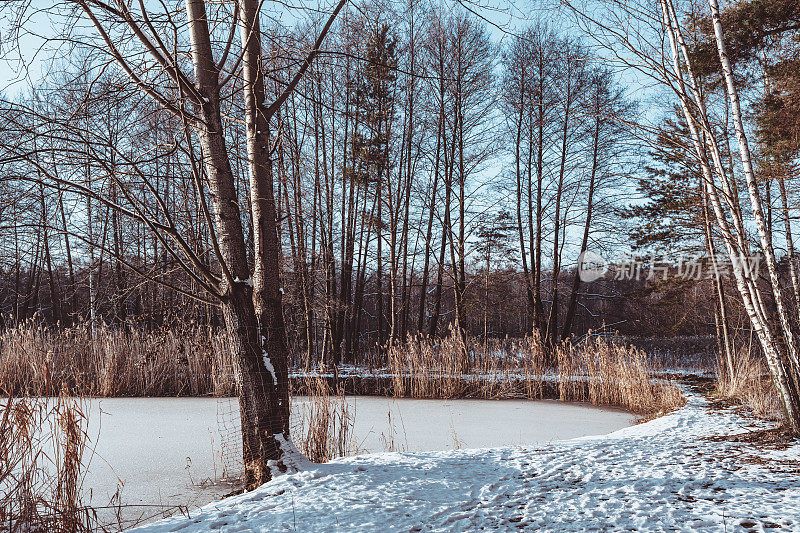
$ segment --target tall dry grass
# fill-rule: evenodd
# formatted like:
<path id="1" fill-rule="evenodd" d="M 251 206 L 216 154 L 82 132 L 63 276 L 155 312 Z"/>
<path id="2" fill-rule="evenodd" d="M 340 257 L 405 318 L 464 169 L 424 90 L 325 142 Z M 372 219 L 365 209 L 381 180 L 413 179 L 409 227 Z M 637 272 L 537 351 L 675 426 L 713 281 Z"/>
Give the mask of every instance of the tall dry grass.
<path id="1" fill-rule="evenodd" d="M 557 369 L 559 374 L 561 399 L 587 401 L 597 405 L 609 405 L 622 407 L 640 413 L 650 415 L 670 410 L 683 404 L 683 397 L 679 389 L 672 381 L 653 378 L 658 369 L 644 351 L 633 347 L 609 342 L 601 338 L 591 338 L 577 346 L 566 344 L 560 348 Z M 586 387 L 574 387 L 575 381 L 585 380 Z M 563 381 L 572 381 L 571 386 L 564 386 Z"/>
<path id="2" fill-rule="evenodd" d="M 308 395 L 308 401 L 301 405 L 302 413 L 299 426 L 293 431 L 301 450 L 311 462 L 327 462 L 334 458 L 355 455 L 358 451 L 352 430 L 354 417 L 341 390 L 335 390 L 316 372 L 304 378 L 304 388 Z"/>
<path id="3" fill-rule="evenodd" d="M 778 419 L 782 417 L 780 402 L 772 382 L 769 371 L 763 358 L 753 352 L 748 346 L 736 351 L 733 376 L 728 370 L 727 365 L 720 357 L 717 362 L 716 383 L 716 389 L 721 398 L 738 402 L 750 408 L 756 416 L 771 419 Z"/>
<path id="4" fill-rule="evenodd" d="M 21 398 L 7 397 L 0 401 L 0 530 L 12 532 L 84 532 L 97 530 L 97 516 L 94 510 L 83 503 L 82 483 L 85 470 L 84 455 L 87 446 L 86 421 L 79 399 L 60 396 L 53 398 Z"/>
<path id="5" fill-rule="evenodd" d="M 682 403 L 680 393 L 670 382 L 653 380 L 656 363 L 642 351 L 617 342 L 589 336 L 577 345 L 565 343 L 553 349 L 546 348 L 538 337 L 484 340 L 466 339 L 452 331 L 444 338 L 415 337 L 387 349 L 388 374 L 393 395 L 402 397 L 433 398 L 479 397 L 483 398 L 548 397 L 618 406 L 642 413 L 656 413 Z M 227 344 L 226 334 L 206 328 L 167 329 L 158 331 L 125 331 L 99 326 L 93 331 L 85 324 L 68 329 L 48 329 L 30 323 L 0 331 L 0 388 L 19 394 L 42 396 L 57 395 L 64 391 L 75 394 L 97 396 L 166 396 L 235 395 L 234 367 Z M 314 385 L 308 393 L 329 400 L 338 394 Z M 380 393 L 384 390 L 377 384 L 373 393 Z"/>
<path id="6" fill-rule="evenodd" d="M 225 395 L 234 393 L 234 375 L 224 332 L 214 332 L 207 328 L 167 329 L 149 332 L 136 330 L 126 331 L 99 326 L 93 330 L 85 323 L 68 329 L 49 329 L 29 323 L 3 330 L 0 334 L 0 388 L 18 395 L 50 396 L 59 394 L 64 390 L 81 395 L 102 396 L 176 396 Z"/>
<path id="7" fill-rule="evenodd" d="M 392 390 L 397 397 L 432 398 L 454 398 L 467 395 L 489 398 L 501 398 L 514 396 L 517 383 L 523 380 L 529 397 L 541 397 L 544 378 L 547 368 L 543 357 L 544 351 L 538 337 L 480 342 L 474 339 L 465 340 L 452 329 L 448 336 L 440 339 L 421 336 L 408 338 L 405 343 L 393 345 L 387 350 L 388 370 L 392 378 Z M 464 354 L 468 354 L 469 360 L 465 366 Z"/>
<path id="8" fill-rule="evenodd" d="M 400 397 L 431 398 L 452 398 L 466 395 L 487 398 L 507 398 L 521 395 L 532 399 L 555 395 L 563 401 L 584 401 L 600 405 L 618 406 L 641 414 L 653 415 L 682 405 L 683 399 L 679 389 L 671 381 L 654 379 L 655 366 L 642 350 L 591 337 L 577 345 L 564 343 L 549 351 L 537 336 L 505 341 L 483 342 L 464 338 L 452 332 L 446 339 L 432 339 L 424 337 L 409 338 L 406 343 L 390 347 L 387 353 L 394 394 Z M 463 372 L 465 352 L 469 357 L 469 372 Z"/>

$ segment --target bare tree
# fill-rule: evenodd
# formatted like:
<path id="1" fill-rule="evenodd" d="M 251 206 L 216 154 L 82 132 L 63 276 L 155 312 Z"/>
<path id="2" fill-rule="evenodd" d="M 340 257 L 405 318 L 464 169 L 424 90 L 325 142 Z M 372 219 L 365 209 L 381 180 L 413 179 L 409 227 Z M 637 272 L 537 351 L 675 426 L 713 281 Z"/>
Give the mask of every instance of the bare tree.
<path id="1" fill-rule="evenodd" d="M 183 139 L 190 155 L 186 171 L 192 174 L 218 269 L 217 273 L 196 254 L 172 218 L 170 210 L 134 158 L 105 138 L 106 153 L 88 147 L 94 162 L 108 173 L 123 198 L 109 197 L 75 182 L 51 174 L 31 156 L 38 150 L 28 144 L 6 147 L 5 160 L 24 159 L 43 174 L 40 180 L 86 195 L 110 210 L 142 222 L 201 288 L 220 303 L 231 340 L 239 385 L 246 487 L 250 489 L 270 479 L 276 472 L 295 467 L 295 450 L 289 438 L 288 355 L 281 302 L 281 282 L 271 156 L 276 141 L 269 128 L 271 118 L 290 96 L 317 55 L 323 39 L 346 0 L 341 0 L 328 18 L 311 50 L 305 53 L 288 82 L 272 102 L 265 99 L 260 1 L 244 0 L 219 6 L 200 0 L 187 0 L 184 8 L 162 4 L 163 11 L 151 14 L 145 4 L 75 0 L 65 21 L 66 27 L 88 24 L 92 31 L 80 37 L 85 46 L 126 75 L 128 82 L 181 122 Z M 241 205 L 229 150 L 230 123 L 224 118 L 226 107 L 234 103 L 236 83 L 244 90 L 250 216 L 254 247 L 252 267 L 248 257 Z M 114 168 L 125 164 L 127 172 L 139 178 L 156 200 L 155 211 L 143 204 Z M 15 10 L 21 24 L 30 5 L 25 2 L 9 2 L 5 10 Z M 96 144 L 87 131 L 72 128 L 68 132 Z M 26 133 L 22 124 L 15 124 L 24 140 Z M 241 34 L 240 46 L 235 46 L 236 29 Z M 17 107 L 12 110 L 19 115 L 31 111 Z M 50 15 L 59 17 L 63 13 L 54 7 Z M 193 146 L 196 141 L 201 157 L 197 158 Z M 192 71 L 186 70 L 188 56 Z"/>
<path id="2" fill-rule="evenodd" d="M 744 179 L 758 236 L 759 249 L 766 263 L 770 288 L 777 313 L 778 332 L 773 329 L 769 308 L 752 267 L 751 237 L 740 202 L 740 183 L 732 159 L 725 161 L 723 145 L 728 138 L 718 139 L 719 131 L 711 111 L 710 95 L 703 91 L 686 35 L 686 31 L 673 0 L 660 0 L 658 6 L 611 2 L 605 18 L 597 18 L 568 2 L 581 21 L 589 23 L 609 40 L 604 44 L 615 43 L 632 55 L 625 57 L 618 53 L 619 60 L 663 84 L 676 96 L 688 127 L 695 158 L 702 171 L 704 193 L 713 211 L 715 228 L 720 235 L 733 267 L 733 273 L 741 301 L 763 352 L 788 422 L 794 432 L 800 432 L 800 400 L 796 349 L 790 324 L 785 310 L 772 242 L 771 233 L 754 176 L 748 143 L 730 63 L 727 59 L 723 30 L 720 21 L 718 4 L 713 0 L 709 1 L 720 68 L 723 76 L 739 145 Z M 625 31 L 632 23 L 638 28 L 635 34 Z"/>

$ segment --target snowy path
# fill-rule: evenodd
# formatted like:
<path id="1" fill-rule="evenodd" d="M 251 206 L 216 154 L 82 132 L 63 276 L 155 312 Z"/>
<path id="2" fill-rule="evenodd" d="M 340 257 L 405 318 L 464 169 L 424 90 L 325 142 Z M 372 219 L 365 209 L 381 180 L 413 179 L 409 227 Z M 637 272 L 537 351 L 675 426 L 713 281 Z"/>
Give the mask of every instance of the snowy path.
<path id="1" fill-rule="evenodd" d="M 736 414 L 733 410 L 709 410 L 707 400 L 698 394 L 687 393 L 687 405 L 675 413 L 604 436 L 556 442 L 543 446 L 407 454 L 389 453 L 341 459 L 325 465 L 310 465 L 305 471 L 276 479 L 255 491 L 212 504 L 192 513 L 192 518 L 172 518 L 141 528 L 139 532 L 260 531 L 419 531 L 528 530 L 569 531 L 601 530 L 710 531 L 763 530 L 800 531 L 800 443 L 785 449 L 767 449 L 746 443 L 709 441 L 706 436 L 739 433 L 768 427 L 762 423 Z"/>

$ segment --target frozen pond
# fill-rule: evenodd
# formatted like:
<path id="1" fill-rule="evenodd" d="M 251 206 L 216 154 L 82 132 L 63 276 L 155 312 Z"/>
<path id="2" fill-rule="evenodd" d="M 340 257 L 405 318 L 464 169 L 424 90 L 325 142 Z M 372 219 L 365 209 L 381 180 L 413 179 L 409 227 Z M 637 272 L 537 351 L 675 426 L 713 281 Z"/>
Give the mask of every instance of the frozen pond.
<path id="1" fill-rule="evenodd" d="M 224 458 L 231 459 L 231 450 L 239 446 L 237 403 L 235 399 L 195 398 L 104 398 L 89 401 L 89 434 L 97 443 L 83 488 L 91 491 L 91 505 L 102 506 L 116 503 L 138 506 L 122 508 L 121 514 L 124 519 L 157 517 L 169 507 L 182 506 L 192 509 L 219 498 L 233 489 L 222 481 Z M 357 396 L 348 398 L 348 410 L 353 419 L 353 437 L 360 453 L 395 451 L 426 451 L 530 444 L 608 433 L 634 423 L 634 415 L 620 411 L 554 401 L 430 400 L 402 399 Z M 305 397 L 295 397 L 293 413 L 302 413 Z M 108 508 L 101 513 L 104 523 L 112 518 L 116 512 Z"/>

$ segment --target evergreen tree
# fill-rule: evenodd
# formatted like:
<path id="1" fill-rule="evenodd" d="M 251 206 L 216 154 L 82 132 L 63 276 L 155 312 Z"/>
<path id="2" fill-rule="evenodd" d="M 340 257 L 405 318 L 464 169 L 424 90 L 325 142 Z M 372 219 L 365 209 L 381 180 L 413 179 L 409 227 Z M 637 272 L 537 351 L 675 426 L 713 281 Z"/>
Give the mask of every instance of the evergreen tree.
<path id="1" fill-rule="evenodd" d="M 395 117 L 397 52 L 397 40 L 388 24 L 379 20 L 367 41 L 366 58 L 366 65 L 363 76 L 356 89 L 356 105 L 361 116 L 362 131 L 357 132 L 357 151 L 368 183 L 374 184 L 375 209 L 371 223 L 376 233 L 376 265 L 375 269 L 378 340 L 379 351 L 384 344 L 386 318 L 384 311 L 383 278 L 384 274 L 383 265 L 383 231 L 386 225 L 383 220 L 386 181 L 389 177 L 391 160 L 390 155 L 390 141 L 392 124 Z"/>
<path id="2" fill-rule="evenodd" d="M 650 163 L 645 166 L 645 176 L 637 178 L 637 191 L 645 201 L 625 208 L 621 213 L 623 217 L 635 222 L 628 232 L 635 250 L 696 252 L 704 248 L 701 206 L 699 187 L 702 178 L 700 167 L 691 155 L 691 148 L 688 144 L 688 130 L 684 120 L 667 118 L 660 128 L 649 153 Z"/>

